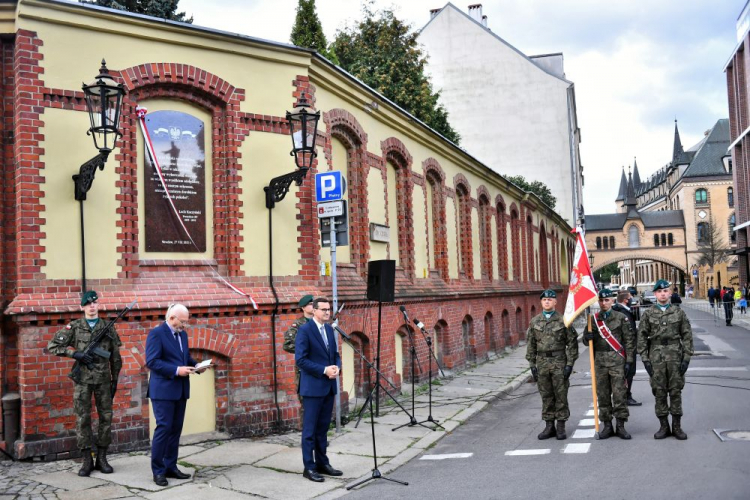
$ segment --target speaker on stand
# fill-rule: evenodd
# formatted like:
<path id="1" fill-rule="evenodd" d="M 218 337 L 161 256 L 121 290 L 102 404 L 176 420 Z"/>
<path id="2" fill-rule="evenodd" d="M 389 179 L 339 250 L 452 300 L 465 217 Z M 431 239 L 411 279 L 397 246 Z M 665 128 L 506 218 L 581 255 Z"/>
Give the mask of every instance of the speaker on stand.
<path id="1" fill-rule="evenodd" d="M 381 335 L 382 302 L 393 302 L 395 291 L 395 260 L 380 260 L 368 262 L 367 289 L 367 300 L 378 301 L 378 319 L 377 342 L 376 371 L 376 388 L 379 384 L 380 370 Z M 375 398 L 375 413 L 379 417 L 379 391 L 376 391 Z"/>

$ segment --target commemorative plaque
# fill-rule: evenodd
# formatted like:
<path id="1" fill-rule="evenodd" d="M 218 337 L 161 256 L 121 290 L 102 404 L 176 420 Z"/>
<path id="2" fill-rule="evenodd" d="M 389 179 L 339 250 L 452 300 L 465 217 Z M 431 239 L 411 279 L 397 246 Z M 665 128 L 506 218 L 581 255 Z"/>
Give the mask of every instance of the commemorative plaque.
<path id="1" fill-rule="evenodd" d="M 201 120 L 189 114 L 176 111 L 155 111 L 146 115 L 146 124 L 166 187 L 166 192 L 157 169 L 146 150 L 144 165 L 145 217 L 145 246 L 147 252 L 206 252 L 205 141 L 205 127 Z M 170 203 L 167 191 L 171 197 L 174 207 Z"/>

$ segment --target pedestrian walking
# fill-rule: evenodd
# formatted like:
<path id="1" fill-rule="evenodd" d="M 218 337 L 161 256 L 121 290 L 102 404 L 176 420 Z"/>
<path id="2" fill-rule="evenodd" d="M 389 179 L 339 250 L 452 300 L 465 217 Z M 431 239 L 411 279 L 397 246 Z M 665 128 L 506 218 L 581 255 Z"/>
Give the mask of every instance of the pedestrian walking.
<path id="1" fill-rule="evenodd" d="M 714 306 L 716 299 L 716 290 L 715 290 L 712 285 L 708 290 L 707 294 L 709 303 L 711 308 L 714 308 Z"/>
<path id="2" fill-rule="evenodd" d="M 743 296 L 744 297 L 740 298 L 739 303 L 740 312 L 743 316 L 744 315 L 746 314 L 747 302 L 747 298 Z"/>
<path id="3" fill-rule="evenodd" d="M 682 302 L 681 298 L 678 291 L 678 288 L 675 286 L 671 295 L 670 299 L 670 303 L 673 305 L 679 306 Z"/>
<path id="4" fill-rule="evenodd" d="M 629 370 L 624 371 L 627 384 L 627 406 L 640 406 L 643 404 L 635 400 L 632 395 L 632 387 L 634 376 L 636 372 L 635 347 L 637 344 L 637 331 L 636 322 L 630 305 L 632 298 L 629 291 L 620 291 L 617 295 L 616 302 L 612 307 L 612 309 L 625 315 L 629 322 L 634 336 L 633 362 L 629 365 Z"/>
<path id="5" fill-rule="evenodd" d="M 529 362 L 533 379 L 537 383 L 542 402 L 542 417 L 546 424 L 545 429 L 538 435 L 538 439 L 543 440 L 555 436 L 559 441 L 567 438 L 565 424 L 570 416 L 568 401 L 569 379 L 573 371 L 573 366 L 578 356 L 577 333 L 573 327 L 565 327 L 562 316 L 555 311 L 557 300 L 555 291 L 548 289 L 540 295 L 542 313 L 532 318 L 526 334 L 527 342 L 527 351 L 526 358 Z"/>
<path id="6" fill-rule="evenodd" d="M 669 283 L 664 280 L 659 280 L 653 285 L 657 303 L 644 312 L 639 326 L 637 348 L 649 376 L 653 393 L 655 397 L 655 412 L 661 426 L 654 435 L 654 439 L 663 439 L 673 434 L 679 441 L 687 439 L 686 433 L 682 430 L 681 421 L 683 414 L 681 393 L 685 383 L 685 375 L 693 353 L 693 338 L 691 326 L 686 314 L 681 308 L 672 307 L 669 301 Z M 672 419 L 671 431 L 668 418 L 671 413 Z"/>
<path id="7" fill-rule="evenodd" d="M 119 350 L 122 344 L 113 324 L 98 346 L 103 352 L 109 353 L 109 360 L 102 356 L 85 352 L 92 340 L 99 335 L 105 327 L 105 322 L 99 318 L 99 297 L 96 291 L 90 290 L 82 295 L 80 306 L 84 313 L 84 317 L 73 321 L 57 332 L 48 344 L 47 348 L 50 353 L 58 356 L 71 357 L 76 361 L 73 367 L 80 366 L 80 377 L 74 381 L 73 399 L 76 422 L 77 445 L 81 452 L 83 463 L 78 475 L 83 477 L 88 476 L 95 469 L 107 474 L 112 473 L 113 469 L 107 459 L 107 451 L 111 441 L 111 428 L 113 412 L 113 399 L 122 365 L 122 360 Z M 96 405 L 96 410 L 99 418 L 97 438 L 94 442 L 91 424 L 92 395 Z M 96 457 L 95 464 L 92 454 L 92 448 L 96 448 Z"/>
<path id="8" fill-rule="evenodd" d="M 731 322 L 733 318 L 734 298 L 734 289 L 730 287 L 725 287 L 724 294 L 722 299 L 725 315 L 726 326 L 732 326 Z"/>

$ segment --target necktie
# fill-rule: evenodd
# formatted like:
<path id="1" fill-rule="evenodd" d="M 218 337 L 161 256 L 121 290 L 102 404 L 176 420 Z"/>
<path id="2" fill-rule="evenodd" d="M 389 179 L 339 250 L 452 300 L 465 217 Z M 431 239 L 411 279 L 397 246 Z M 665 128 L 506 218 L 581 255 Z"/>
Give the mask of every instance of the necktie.
<path id="1" fill-rule="evenodd" d="M 175 340 L 177 340 L 181 351 L 182 353 L 183 349 L 181 344 L 181 340 L 179 337 L 179 332 L 174 332 L 174 336 Z"/>
<path id="2" fill-rule="evenodd" d="M 321 326 L 320 329 L 321 334 L 323 338 L 323 339 L 327 349 L 329 346 L 328 342 L 327 337 L 324 326 Z"/>

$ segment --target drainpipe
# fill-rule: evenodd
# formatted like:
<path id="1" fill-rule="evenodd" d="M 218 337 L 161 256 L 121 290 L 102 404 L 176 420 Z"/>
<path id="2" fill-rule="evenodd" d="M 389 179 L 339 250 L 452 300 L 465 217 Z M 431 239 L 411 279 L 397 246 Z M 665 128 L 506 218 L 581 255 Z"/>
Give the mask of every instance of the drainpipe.
<path id="1" fill-rule="evenodd" d="M 276 421 L 277 429 L 280 430 L 282 421 L 280 408 L 278 400 L 277 369 L 277 361 L 275 335 L 276 329 L 276 320 L 279 308 L 279 299 L 274 285 L 273 264 L 273 247 L 272 214 L 273 210 L 269 207 L 268 211 L 269 217 L 269 282 L 274 298 L 274 305 L 271 318 L 271 344 L 273 371 L 273 381 L 274 401 L 276 409 Z"/>

